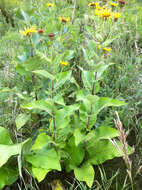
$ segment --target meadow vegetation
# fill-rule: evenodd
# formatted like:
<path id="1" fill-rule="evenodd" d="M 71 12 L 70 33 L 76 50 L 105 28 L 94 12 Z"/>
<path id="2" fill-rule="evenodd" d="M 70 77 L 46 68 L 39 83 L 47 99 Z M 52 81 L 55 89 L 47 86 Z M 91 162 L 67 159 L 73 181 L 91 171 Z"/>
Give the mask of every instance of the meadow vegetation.
<path id="1" fill-rule="evenodd" d="M 142 148 L 142 115 L 141 111 L 142 105 L 142 72 L 142 2 L 138 0 L 97 0 L 93 1 L 87 0 L 28 0 L 0 0 L 0 114 L 0 189 L 11 190 L 40 190 L 44 189 L 59 190 L 121 190 L 141 190 Z"/>

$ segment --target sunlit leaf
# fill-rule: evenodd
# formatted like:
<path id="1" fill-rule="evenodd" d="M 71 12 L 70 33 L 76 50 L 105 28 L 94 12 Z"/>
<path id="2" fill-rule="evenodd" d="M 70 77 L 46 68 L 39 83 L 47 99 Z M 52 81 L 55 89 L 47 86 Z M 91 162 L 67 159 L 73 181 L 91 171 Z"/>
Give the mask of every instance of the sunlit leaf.
<path id="1" fill-rule="evenodd" d="M 38 101 L 34 101 L 25 105 L 20 106 L 23 108 L 25 108 L 31 110 L 35 109 L 42 110 L 48 112 L 51 116 L 52 114 L 52 105 L 53 105 L 51 100 L 36 100 Z"/>
<path id="2" fill-rule="evenodd" d="M 40 182 L 46 177 L 47 173 L 51 171 L 52 170 L 49 170 L 41 168 L 32 167 L 33 176 L 39 181 L 37 182 Z"/>
<path id="3" fill-rule="evenodd" d="M 44 70 L 36 70 L 32 72 L 34 73 L 49 79 L 54 80 L 54 76 L 48 72 Z"/>
<path id="4" fill-rule="evenodd" d="M 25 114 L 19 114 L 16 118 L 15 123 L 16 121 L 16 126 L 18 130 L 26 124 L 26 123 L 30 118 L 30 116 L 24 113 Z"/>
<path id="5" fill-rule="evenodd" d="M 94 179 L 94 175 L 95 173 L 92 165 L 88 163 L 83 164 L 81 167 L 76 167 L 74 170 L 75 177 L 80 181 L 82 181 L 86 182 L 87 185 L 91 188 L 93 184 Z"/>
<path id="6" fill-rule="evenodd" d="M 8 145 L 13 144 L 13 143 L 10 136 L 9 131 L 5 128 L 4 127 L 0 127 L 0 144 Z"/>
<path id="7" fill-rule="evenodd" d="M 30 163 L 35 167 L 37 168 L 41 168 L 49 170 L 55 169 L 59 171 L 61 171 L 60 160 L 60 159 L 55 150 L 53 149 L 55 148 L 49 149 L 46 147 L 44 148 L 43 148 L 39 150 L 37 150 L 32 153 L 28 155 L 25 155 L 26 160 Z"/>

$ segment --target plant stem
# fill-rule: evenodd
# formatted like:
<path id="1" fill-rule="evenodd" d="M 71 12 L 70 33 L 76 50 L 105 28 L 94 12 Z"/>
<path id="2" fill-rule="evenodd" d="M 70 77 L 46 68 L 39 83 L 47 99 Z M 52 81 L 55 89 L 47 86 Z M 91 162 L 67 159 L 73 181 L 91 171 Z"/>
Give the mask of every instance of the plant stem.
<path id="1" fill-rule="evenodd" d="M 89 126 L 92 113 L 93 108 L 91 103 L 91 105 L 90 112 L 88 118 L 86 126 L 86 134 L 88 131 Z M 95 95 L 95 84 L 97 77 L 97 72 L 95 72 L 93 84 L 92 89 L 92 93 L 90 94 Z"/>
<path id="2" fill-rule="evenodd" d="M 32 41 L 30 37 L 30 42 L 31 46 L 30 55 L 32 59 L 34 56 L 33 48 L 32 45 Z M 43 126 L 42 125 L 41 121 L 41 117 L 40 114 L 37 114 L 37 115 L 39 122 L 39 127 Z M 35 76 L 33 72 L 32 74 L 32 86 L 36 85 L 35 84 Z M 35 96 L 36 102 L 38 99 L 38 97 L 36 91 L 35 92 Z"/>
<path id="3" fill-rule="evenodd" d="M 71 21 L 73 25 L 75 18 L 77 6 L 77 0 L 74 0 L 74 7 L 72 17 L 72 21 Z"/>
<path id="4" fill-rule="evenodd" d="M 53 102 L 52 113 L 53 127 L 53 138 L 55 142 L 55 134 L 56 130 L 55 119 L 54 104 L 54 100 Z M 52 92 L 51 97 L 53 101 L 54 98 L 54 84 L 52 79 L 51 84 L 51 90 Z"/>
<path id="5" fill-rule="evenodd" d="M 93 85 L 92 90 L 92 95 L 95 95 L 95 84 L 97 77 L 97 72 L 95 72 Z"/>

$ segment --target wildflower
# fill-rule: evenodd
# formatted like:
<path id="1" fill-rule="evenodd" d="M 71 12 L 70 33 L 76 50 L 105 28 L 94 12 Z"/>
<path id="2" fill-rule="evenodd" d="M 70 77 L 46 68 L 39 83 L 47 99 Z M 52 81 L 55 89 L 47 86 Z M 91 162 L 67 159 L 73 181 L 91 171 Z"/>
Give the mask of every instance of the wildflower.
<path id="1" fill-rule="evenodd" d="M 47 6 L 49 7 L 53 7 L 56 6 L 52 3 L 47 3 Z"/>
<path id="2" fill-rule="evenodd" d="M 95 13 L 94 11 L 95 15 L 102 17 L 100 16 L 102 16 L 102 12 L 97 9 L 95 9 Z"/>
<path id="3" fill-rule="evenodd" d="M 47 36 L 50 38 L 54 37 L 56 35 L 53 33 L 49 33 Z"/>
<path id="4" fill-rule="evenodd" d="M 113 50 L 109 47 L 105 47 L 107 48 L 103 48 L 103 49 L 105 52 L 109 52 Z"/>
<path id="5" fill-rule="evenodd" d="M 109 10 L 105 9 L 106 10 L 103 10 L 101 14 L 102 14 L 102 18 L 103 17 L 106 19 L 112 16 L 112 14 Z"/>
<path id="6" fill-rule="evenodd" d="M 121 15 L 120 13 L 114 13 L 114 21 L 116 22 Z"/>
<path id="7" fill-rule="evenodd" d="M 110 1 L 110 5 L 113 7 L 117 7 L 119 5 L 117 3 L 111 2 Z"/>
<path id="8" fill-rule="evenodd" d="M 38 32 L 40 34 L 44 33 L 44 30 L 43 29 L 39 29 Z"/>
<path id="9" fill-rule="evenodd" d="M 58 18 L 60 22 L 65 23 L 70 21 L 70 18 L 68 17 L 63 17 L 59 16 Z"/>
<path id="10" fill-rule="evenodd" d="M 98 5 L 98 3 L 96 2 L 91 2 L 87 5 L 90 7 L 97 7 Z"/>
<path id="11" fill-rule="evenodd" d="M 19 32 L 24 36 L 26 36 L 30 35 L 34 33 L 38 33 L 37 32 L 36 26 L 31 26 L 33 27 L 27 28 L 23 31 L 20 30 Z"/>
<path id="12" fill-rule="evenodd" d="M 124 0 L 118 0 L 119 4 L 121 5 L 125 5 L 126 3 L 126 1 Z"/>
<path id="13" fill-rule="evenodd" d="M 101 10 L 105 9 L 103 8 L 105 7 L 101 7 L 98 5 L 97 4 L 96 9 Z"/>
<path id="14" fill-rule="evenodd" d="M 64 66 L 67 66 L 69 63 L 66 61 L 60 61 L 60 64 Z"/>
<path id="15" fill-rule="evenodd" d="M 97 15 L 106 19 L 112 16 L 112 14 L 109 9 L 108 9 L 104 7 L 102 10 L 100 10 L 96 9 L 95 11 L 95 15 Z"/>

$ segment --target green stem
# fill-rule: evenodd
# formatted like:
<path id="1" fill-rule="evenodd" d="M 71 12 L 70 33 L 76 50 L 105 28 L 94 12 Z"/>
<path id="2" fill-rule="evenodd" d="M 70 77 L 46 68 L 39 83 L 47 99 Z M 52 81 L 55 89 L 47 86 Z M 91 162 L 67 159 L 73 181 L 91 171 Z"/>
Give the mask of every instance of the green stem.
<path id="1" fill-rule="evenodd" d="M 51 95 L 52 101 L 53 99 L 52 113 L 53 127 L 53 138 L 55 142 L 55 134 L 56 130 L 55 119 L 54 104 L 54 100 L 53 100 L 54 98 L 54 84 L 52 79 L 51 84 L 51 88 L 52 94 Z"/>
<path id="2" fill-rule="evenodd" d="M 72 17 L 72 21 L 71 21 L 73 25 L 75 18 L 77 6 L 77 0 L 74 0 L 74 7 Z"/>
<path id="3" fill-rule="evenodd" d="M 87 134 L 88 130 L 90 123 L 92 113 L 93 109 L 92 104 L 91 105 L 90 112 L 88 118 L 86 126 L 86 132 Z M 92 93 L 90 94 L 95 95 L 95 84 L 97 77 L 97 72 L 95 72 L 93 84 L 92 89 Z"/>

